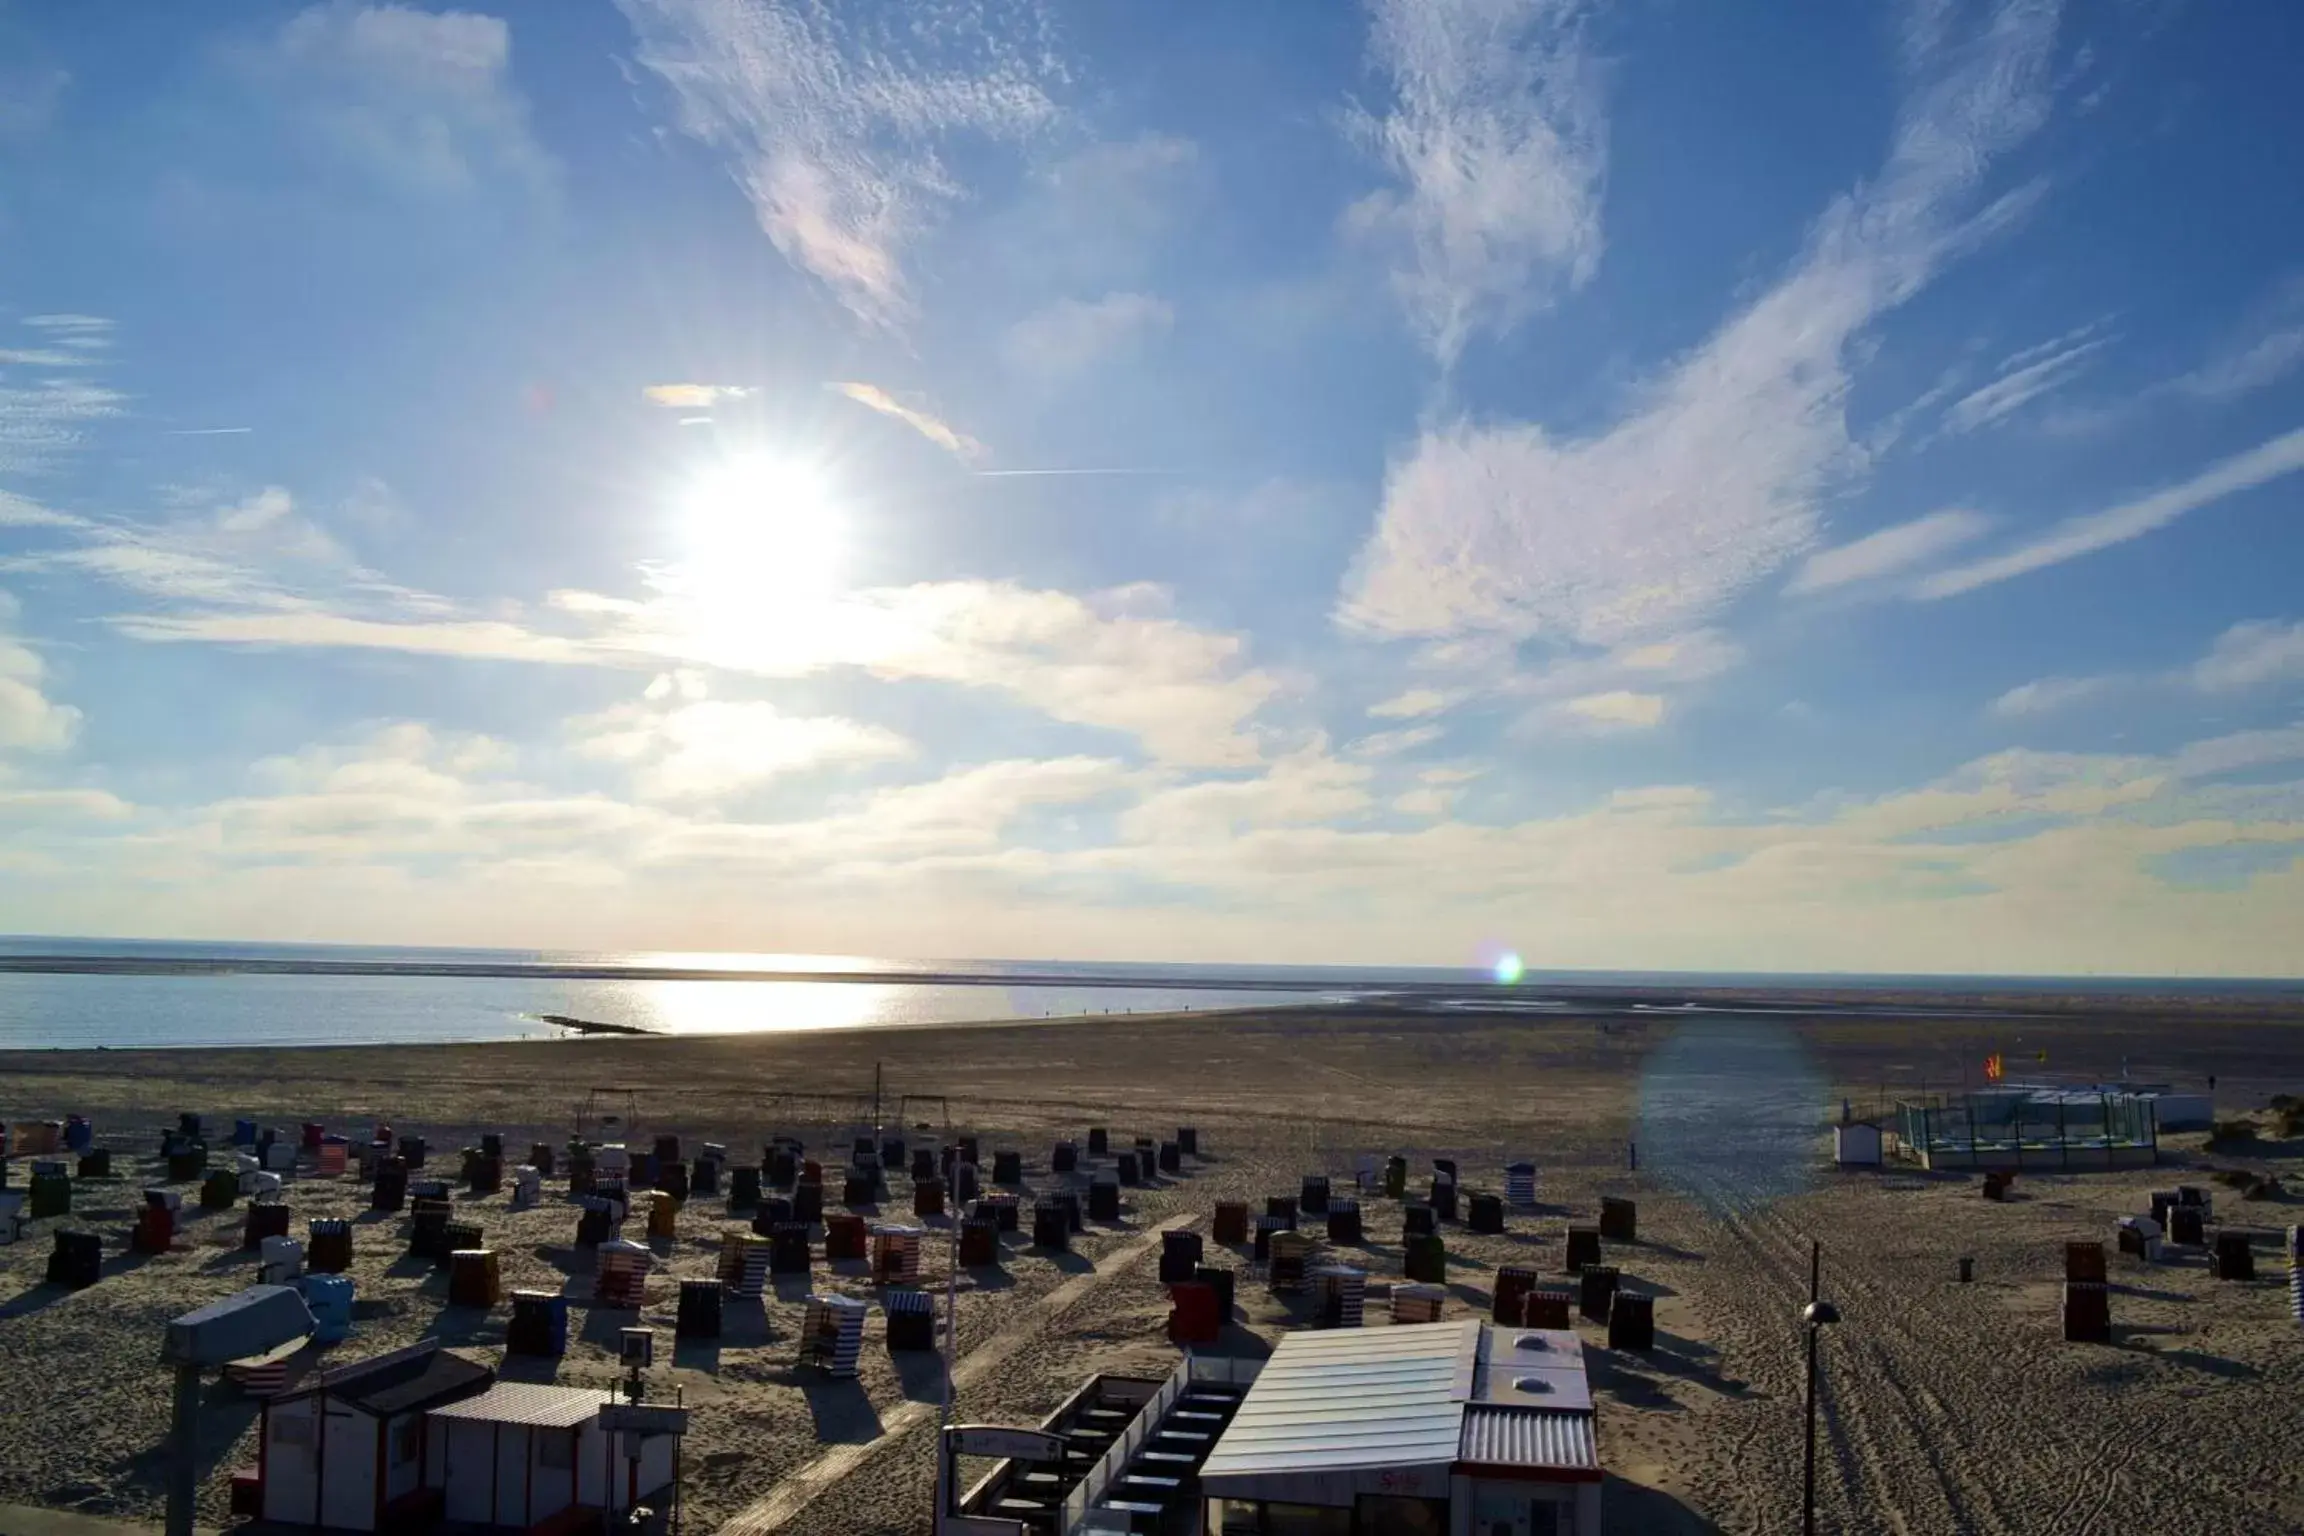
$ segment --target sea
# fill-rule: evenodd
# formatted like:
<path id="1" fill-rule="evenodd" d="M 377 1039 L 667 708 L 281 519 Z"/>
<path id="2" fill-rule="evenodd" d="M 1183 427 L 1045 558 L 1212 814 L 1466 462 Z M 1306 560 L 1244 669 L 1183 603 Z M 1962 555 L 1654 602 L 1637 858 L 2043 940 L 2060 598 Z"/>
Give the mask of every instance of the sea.
<path id="1" fill-rule="evenodd" d="M 1215 965 L 995 960 L 940 961 L 787 954 L 608 953 L 0 936 L 0 1050 L 381 1044 L 575 1038 L 545 1014 L 663 1034 L 716 1034 L 1115 1016 L 1125 1014 L 1326 1005 L 1410 995 L 1437 1006 L 1556 1008 L 1547 986 L 1656 990 L 1728 985 L 1942 990 L 2239 992 L 2304 997 L 2304 983 L 1715 974 L 1627 971 L 1528 971 L 1507 989 L 1482 968 Z"/>

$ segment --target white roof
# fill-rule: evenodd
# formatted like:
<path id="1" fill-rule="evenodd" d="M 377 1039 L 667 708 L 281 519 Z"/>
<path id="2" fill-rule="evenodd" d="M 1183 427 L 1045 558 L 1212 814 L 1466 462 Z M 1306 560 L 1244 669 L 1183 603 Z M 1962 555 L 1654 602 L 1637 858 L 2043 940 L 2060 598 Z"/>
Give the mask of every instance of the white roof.
<path id="1" fill-rule="evenodd" d="M 574 1428 L 590 1420 L 615 1400 L 613 1392 L 533 1383 L 500 1382 L 483 1394 L 430 1410 L 432 1417 L 551 1428 Z"/>
<path id="2" fill-rule="evenodd" d="M 1477 1319 L 1454 1322 L 1298 1333 L 1285 1337 L 1264 1366 L 1201 1470 L 1201 1484 L 1210 1497 L 1277 1496 L 1284 1480 L 1361 1470 L 1444 1469 L 1457 1458 L 1464 1404 L 1472 1396 L 1482 1328 Z"/>

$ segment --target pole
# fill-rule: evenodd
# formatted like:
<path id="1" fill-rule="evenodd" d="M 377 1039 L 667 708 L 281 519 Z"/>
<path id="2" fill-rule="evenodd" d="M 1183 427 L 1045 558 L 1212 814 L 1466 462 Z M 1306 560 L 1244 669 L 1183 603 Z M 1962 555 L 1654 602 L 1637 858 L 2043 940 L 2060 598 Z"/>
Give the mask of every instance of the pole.
<path id="1" fill-rule="evenodd" d="M 167 1483 L 166 1536 L 193 1536 L 196 1499 L 196 1446 L 201 1374 L 200 1365 L 189 1363 L 176 1366 Z M 320 1425 L 325 1428 L 324 1413 Z"/>
<path id="2" fill-rule="evenodd" d="M 1814 1499 L 1815 1465 L 1816 1399 L 1819 1327 L 1812 1322 L 1807 1325 L 1807 1354 L 1806 1413 L 1803 1492 L 1803 1536 L 1814 1536 L 1815 1526 Z M 1810 1301 L 1814 1305 L 1820 1298 L 1821 1243 L 1819 1239 L 1812 1239 L 1811 1254 Z"/>
<path id="3" fill-rule="evenodd" d="M 1803 1536 L 1815 1536 L 1815 1457 L 1817 1368 L 1819 1327 L 1811 1323 L 1807 1328 L 1806 1396 L 1807 1404 L 1803 1491 Z"/>

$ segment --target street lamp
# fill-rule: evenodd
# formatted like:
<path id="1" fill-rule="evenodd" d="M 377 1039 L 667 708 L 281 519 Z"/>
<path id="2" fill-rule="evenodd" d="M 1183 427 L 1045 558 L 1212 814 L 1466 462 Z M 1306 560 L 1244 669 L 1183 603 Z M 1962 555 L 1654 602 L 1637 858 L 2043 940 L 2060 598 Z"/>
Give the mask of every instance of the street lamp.
<path id="1" fill-rule="evenodd" d="M 1806 1436 L 1803 1494 L 1803 1536 L 1815 1536 L 1815 1452 L 1818 1363 L 1818 1341 L 1823 1328 L 1840 1322 L 1840 1315 L 1832 1302 L 1819 1299 L 1808 1302 L 1800 1314 L 1807 1336 Z"/>

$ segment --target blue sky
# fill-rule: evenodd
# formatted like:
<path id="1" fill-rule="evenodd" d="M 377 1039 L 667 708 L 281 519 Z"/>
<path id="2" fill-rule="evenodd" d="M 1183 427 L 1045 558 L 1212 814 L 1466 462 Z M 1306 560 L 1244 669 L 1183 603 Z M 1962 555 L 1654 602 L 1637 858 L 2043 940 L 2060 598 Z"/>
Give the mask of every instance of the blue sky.
<path id="1" fill-rule="evenodd" d="M 1462 963 L 1510 947 L 1538 966 L 2294 974 L 2304 967 L 2304 226 L 2285 189 L 2304 116 L 2284 69 L 2304 48 L 2304 13 L 2281 5 L 1369 3 L 1365 5 L 554 0 L 465 9 L 339 3 L 161 7 L 126 31 L 88 8 L 0 4 L 0 931 L 989 956 Z"/>

